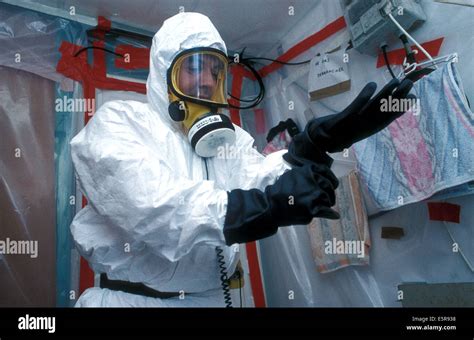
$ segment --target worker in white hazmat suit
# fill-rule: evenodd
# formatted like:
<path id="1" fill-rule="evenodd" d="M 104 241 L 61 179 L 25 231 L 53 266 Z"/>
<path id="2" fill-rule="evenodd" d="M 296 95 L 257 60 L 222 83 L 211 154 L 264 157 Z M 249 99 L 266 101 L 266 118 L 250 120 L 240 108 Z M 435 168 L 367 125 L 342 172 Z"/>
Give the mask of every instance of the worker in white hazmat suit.
<path id="1" fill-rule="evenodd" d="M 150 59 L 150 71 L 147 83 L 147 103 L 132 101 L 111 101 L 101 106 L 85 128 L 71 141 L 72 157 L 81 189 L 89 204 L 75 216 L 71 229 L 74 241 L 80 253 L 89 263 L 94 272 L 102 274 L 100 287 L 89 288 L 78 299 L 76 307 L 96 307 L 226 306 L 216 250 L 221 252 L 229 277 L 235 271 L 239 256 L 230 245 L 257 240 L 275 234 L 280 226 L 309 223 L 313 217 L 338 218 L 339 214 L 330 208 L 335 202 L 334 190 L 339 183 L 329 168 L 331 160 L 324 150 L 305 140 L 314 137 L 305 131 L 288 153 L 283 150 L 264 157 L 253 148 L 253 139 L 242 129 L 232 124 L 222 110 L 227 107 L 225 80 L 227 72 L 226 46 L 215 28 L 207 17 L 196 13 L 180 13 L 167 20 L 153 38 Z"/>

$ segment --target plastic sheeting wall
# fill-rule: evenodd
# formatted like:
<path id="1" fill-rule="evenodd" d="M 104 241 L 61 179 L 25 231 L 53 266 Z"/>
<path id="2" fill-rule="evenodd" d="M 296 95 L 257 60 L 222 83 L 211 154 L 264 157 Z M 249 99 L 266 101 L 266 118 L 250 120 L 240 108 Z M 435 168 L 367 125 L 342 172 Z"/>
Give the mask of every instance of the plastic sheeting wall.
<path id="1" fill-rule="evenodd" d="M 56 254 L 55 249 L 55 205 L 54 182 L 54 82 L 29 73 L 0 66 L 0 133 L 2 140 L 0 147 L 0 241 L 5 242 L 4 254 L 0 256 L 0 306 L 5 307 L 19 306 L 40 307 L 51 307 L 55 305 L 56 284 L 55 269 Z M 22 248 L 26 252 L 18 255 L 20 242 L 26 242 Z M 14 250 L 12 241 L 17 242 L 18 247 Z"/>
<path id="2" fill-rule="evenodd" d="M 474 273 L 470 271 L 460 254 L 452 251 L 452 241 L 443 223 L 429 220 L 426 202 L 420 202 L 393 210 L 383 215 L 369 219 L 372 245 L 370 253 L 370 267 L 351 266 L 326 274 L 317 273 L 311 250 L 308 233 L 305 226 L 282 228 L 272 237 L 259 242 L 268 306 L 317 306 L 340 307 L 369 306 L 402 306 L 401 302 L 397 300 L 397 285 L 404 282 L 474 282 Z M 267 130 L 282 120 L 293 118 L 302 128 L 309 119 L 339 112 L 349 104 L 367 82 L 375 81 L 381 89 L 391 78 L 386 68 L 376 68 L 376 57 L 361 54 L 354 50 L 349 50 L 349 68 L 352 84 L 350 91 L 315 102 L 309 102 L 307 91 L 308 66 L 286 66 L 265 79 L 267 94 L 262 106 L 265 111 Z M 472 20 L 474 8 L 428 1 L 422 1 L 429 20 L 412 34 L 420 43 L 441 37 L 445 38 L 440 51 L 440 55 L 457 52 L 459 56 L 458 70 L 460 71 L 466 93 L 471 103 L 474 103 L 474 24 Z M 275 57 L 344 14 L 337 1 L 322 1 L 292 30 L 285 37 L 280 48 L 262 55 Z M 448 224 L 454 238 L 470 261 L 474 264 L 474 248 L 473 241 L 474 215 L 470 207 L 474 206 L 474 194 L 445 201 L 461 205 L 461 224 Z M 340 44 L 345 44 L 350 38 L 346 29 L 317 45 L 292 62 L 310 59 L 317 53 L 329 50 Z M 339 177 L 355 166 L 353 158 L 343 158 L 341 154 L 332 154 L 336 160 L 332 168 Z M 381 239 L 381 227 L 391 225 L 403 227 L 406 235 L 398 240 Z M 250 112 L 243 111 L 242 115 L 251 132 L 255 131 Z M 389 46 L 389 50 L 402 48 L 401 42 L 398 46 Z M 293 102 L 293 111 L 289 107 L 289 102 Z M 263 135 L 257 136 L 257 141 L 262 140 Z"/>
<path id="3" fill-rule="evenodd" d="M 69 25 L 68 21 L 17 8 L 1 3 L 0 6 L 0 39 L 2 43 L 0 50 L 0 65 L 21 69 L 55 81 L 60 81 L 64 78 L 55 71 L 58 54 L 55 44 L 59 30 L 64 29 Z"/>
<path id="4" fill-rule="evenodd" d="M 41 253 L 43 271 L 34 270 L 34 277 L 37 282 L 51 281 L 52 289 L 57 288 L 56 297 L 50 297 L 50 289 L 42 289 L 42 284 L 35 288 L 30 286 L 21 294 L 26 298 L 32 292 L 40 291 L 45 294 L 41 299 L 49 301 L 47 305 L 69 306 L 75 301 L 71 290 L 77 290 L 77 273 L 78 261 L 71 247 L 69 225 L 75 212 L 75 206 L 71 199 L 74 195 L 75 183 L 68 142 L 77 130 L 77 122 L 71 112 L 56 110 L 55 99 L 71 98 L 80 91 L 72 80 L 65 78 L 55 71 L 59 54 L 58 47 L 62 40 L 84 45 L 85 33 L 83 26 L 67 20 L 30 11 L 0 3 L 0 66 L 6 66 L 19 71 L 25 79 L 32 79 L 30 84 L 25 80 L 25 86 L 11 86 L 5 94 L 14 99 L 15 106 L 4 104 L 8 110 L 27 104 L 29 99 L 39 106 L 30 111 L 28 105 L 21 109 L 21 115 L 10 112 L 9 118 L 17 124 L 14 131 L 23 131 L 27 129 L 34 132 L 30 137 L 35 136 L 36 121 L 40 130 L 47 122 L 52 124 L 52 131 L 48 136 L 41 134 L 42 140 L 31 140 L 38 149 L 44 143 L 50 143 L 43 147 L 52 145 L 51 158 L 43 159 L 40 165 L 35 166 L 39 171 L 31 171 L 28 178 L 22 178 L 23 185 L 32 184 L 32 191 L 40 182 L 44 191 L 51 194 L 47 196 L 34 196 L 37 200 L 30 202 L 36 207 L 41 207 L 46 217 L 50 210 L 54 212 L 56 226 L 42 237 L 55 236 L 56 243 L 39 243 L 41 249 L 48 248 L 46 255 L 44 249 Z M 16 278 L 12 292 L 26 284 L 20 278 L 31 280 L 28 267 L 18 267 L 13 271 L 9 271 L 0 285 L 1 294 L 8 294 L 10 281 Z M 22 221 L 23 233 L 36 235 L 37 219 L 28 219 Z M 51 251 L 55 254 L 55 262 L 50 263 L 46 256 Z M 7 86 L 9 78 L 0 77 L 1 86 Z M 1 228 L 6 236 L 13 235 L 10 229 Z M 49 176 L 54 176 L 52 181 L 42 175 L 46 168 Z M 11 214 L 10 207 L 0 206 L 5 213 Z M 20 188 L 12 188 L 12 195 L 22 192 Z M 2 119 L 0 126 L 6 128 L 8 120 Z M 46 95 L 46 90 L 54 91 L 50 94 Z"/>

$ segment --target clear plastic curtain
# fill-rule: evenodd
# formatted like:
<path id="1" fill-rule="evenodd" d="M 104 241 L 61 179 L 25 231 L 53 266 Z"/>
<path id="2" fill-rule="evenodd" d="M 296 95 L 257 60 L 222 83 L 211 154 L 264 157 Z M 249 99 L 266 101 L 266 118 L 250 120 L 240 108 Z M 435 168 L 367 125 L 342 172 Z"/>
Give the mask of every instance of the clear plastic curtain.
<path id="1" fill-rule="evenodd" d="M 0 66 L 0 134 L 2 138 L 0 145 L 0 241 L 4 245 L 0 257 L 0 306 L 34 306 L 50 307 L 55 305 L 56 283 L 55 267 L 56 253 L 56 229 L 55 220 L 56 212 L 54 188 L 55 175 L 54 168 L 54 82 L 27 72 Z"/>

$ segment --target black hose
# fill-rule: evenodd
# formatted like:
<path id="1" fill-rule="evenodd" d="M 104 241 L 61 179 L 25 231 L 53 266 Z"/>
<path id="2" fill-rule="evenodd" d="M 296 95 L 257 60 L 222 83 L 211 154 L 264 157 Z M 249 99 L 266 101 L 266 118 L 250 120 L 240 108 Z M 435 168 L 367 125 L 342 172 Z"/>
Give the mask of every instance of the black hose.
<path id="1" fill-rule="evenodd" d="M 87 47 L 81 48 L 81 49 L 77 51 L 74 55 L 74 57 L 76 57 L 83 52 L 89 49 L 97 49 L 105 51 L 109 53 L 111 53 L 115 55 L 123 58 L 125 56 L 121 54 L 120 54 L 108 49 L 102 47 L 94 46 L 89 46 Z"/>
<path id="2" fill-rule="evenodd" d="M 396 77 L 392 70 L 392 69 L 389 62 L 386 49 L 387 49 L 387 45 L 385 45 L 381 47 L 383 52 L 384 59 L 388 69 L 393 79 L 397 78 Z"/>

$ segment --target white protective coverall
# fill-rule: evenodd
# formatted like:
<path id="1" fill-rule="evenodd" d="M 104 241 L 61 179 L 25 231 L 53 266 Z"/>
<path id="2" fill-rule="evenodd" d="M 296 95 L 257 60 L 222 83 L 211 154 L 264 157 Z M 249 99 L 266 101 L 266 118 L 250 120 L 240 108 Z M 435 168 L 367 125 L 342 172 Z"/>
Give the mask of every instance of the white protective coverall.
<path id="1" fill-rule="evenodd" d="M 150 71 L 147 83 L 147 104 L 134 101 L 110 101 L 101 106 L 87 125 L 71 142 L 72 158 L 82 191 L 88 199 L 88 205 L 76 215 L 70 227 L 76 247 L 96 273 L 106 273 L 109 279 L 143 283 L 153 289 L 163 292 L 185 292 L 184 299 L 177 297 L 166 299 L 154 298 L 96 287 L 88 289 L 78 299 L 76 307 L 98 307 L 225 306 L 215 247 L 220 246 L 224 251 L 229 276 L 234 272 L 238 260 L 234 249 L 225 245 L 223 229 L 227 206 L 227 191 L 237 188 L 246 189 L 256 188 L 263 189 L 290 167 L 282 160 L 283 150 L 264 157 L 254 149 L 252 137 L 236 125 L 235 149 L 207 160 L 208 177 L 204 159 L 196 155 L 179 125 L 169 118 L 166 72 L 175 56 L 181 51 L 196 47 L 215 47 L 227 53 L 224 41 L 208 18 L 198 13 L 180 13 L 167 20 L 153 38 L 150 59 Z"/>

